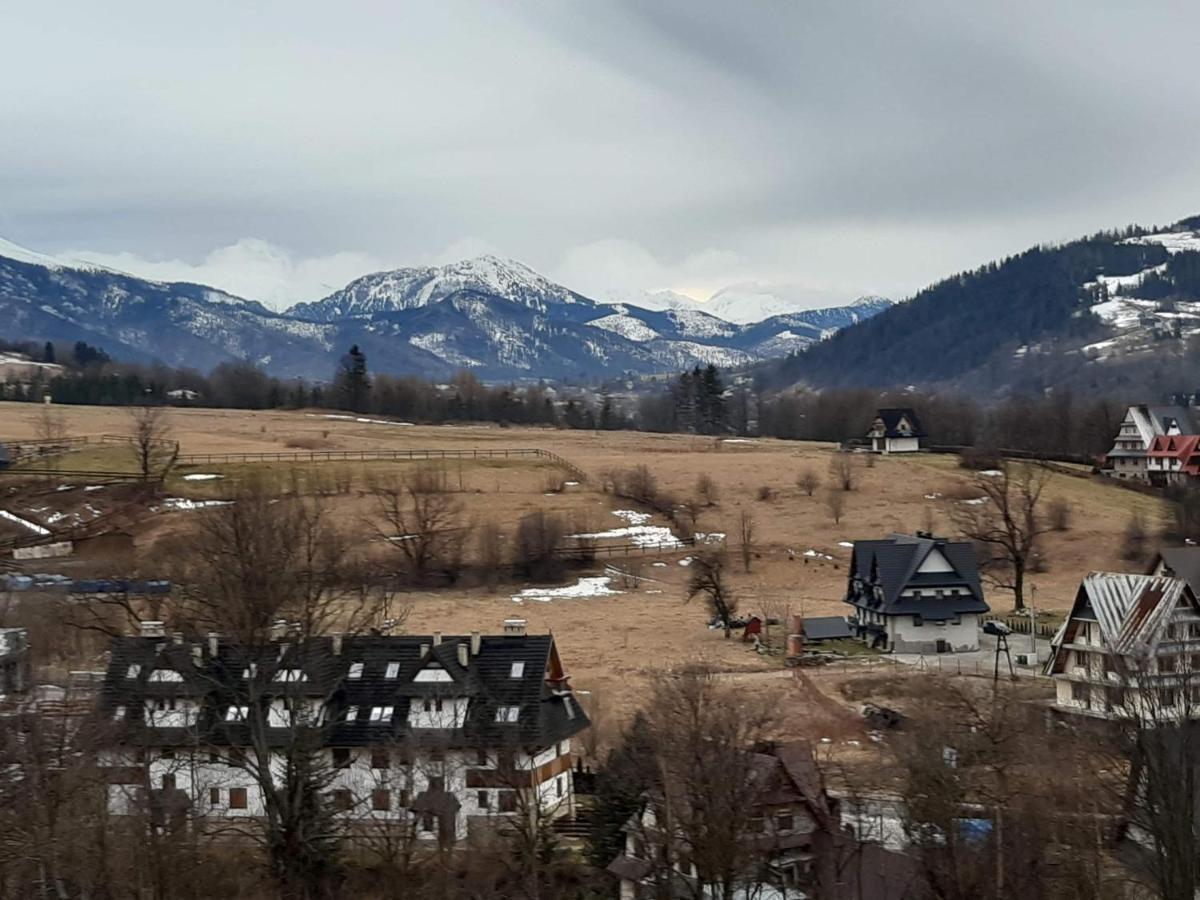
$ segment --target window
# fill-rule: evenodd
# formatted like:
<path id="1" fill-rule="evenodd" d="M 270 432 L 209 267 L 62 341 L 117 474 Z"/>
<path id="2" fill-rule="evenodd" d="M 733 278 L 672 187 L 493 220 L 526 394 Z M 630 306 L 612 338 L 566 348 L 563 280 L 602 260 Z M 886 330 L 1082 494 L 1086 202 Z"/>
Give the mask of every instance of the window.
<path id="1" fill-rule="evenodd" d="M 248 716 L 248 706 L 231 706 L 226 709 L 225 722 L 243 722 L 247 720 Z"/>
<path id="2" fill-rule="evenodd" d="M 1172 656 L 1160 656 L 1158 659 L 1158 669 L 1160 673 L 1165 673 L 1174 672 L 1176 668 L 1176 658 Z"/>
<path id="3" fill-rule="evenodd" d="M 355 705 L 351 705 L 346 708 L 345 713 L 345 720 L 349 722 L 355 721 L 358 716 L 358 707 Z"/>
<path id="4" fill-rule="evenodd" d="M 445 790 L 444 776 L 431 776 L 428 780 L 428 790 L 431 792 L 439 792 Z"/>
<path id="5" fill-rule="evenodd" d="M 524 661 L 518 661 L 511 664 L 510 673 L 510 678 L 515 679 L 519 679 L 523 677 L 524 669 L 525 665 Z"/>
<path id="6" fill-rule="evenodd" d="M 386 770 L 390 768 L 390 756 L 387 748 L 373 748 L 371 752 L 371 768 L 378 770 Z"/>
<path id="7" fill-rule="evenodd" d="M 159 711 L 176 710 L 176 698 L 171 697 L 169 698 L 160 698 L 155 701 L 155 709 Z"/>
<path id="8" fill-rule="evenodd" d="M 490 800 L 488 791 L 484 790 L 477 791 L 477 805 L 479 809 L 490 809 Z"/>
<path id="9" fill-rule="evenodd" d="M 167 791 L 173 791 L 176 787 L 176 783 L 175 774 L 170 773 L 162 775 L 161 782 L 162 790 Z"/>
<path id="10" fill-rule="evenodd" d="M 299 682 L 308 680 L 307 676 L 302 670 L 293 668 L 281 669 L 275 673 L 273 680 L 277 682 Z"/>
<path id="11" fill-rule="evenodd" d="M 1071 686 L 1072 699 L 1077 702 L 1086 705 L 1090 699 L 1090 687 L 1087 683 L 1073 682 Z"/>
<path id="12" fill-rule="evenodd" d="M 172 748 L 163 748 L 160 752 L 160 758 L 166 760 L 171 760 L 175 759 L 175 750 Z"/>
<path id="13" fill-rule="evenodd" d="M 242 680 L 251 680 L 257 676 L 257 663 L 250 663 L 247 667 L 243 669 L 242 676 Z"/>
<path id="14" fill-rule="evenodd" d="M 1165 689 L 1161 692 L 1161 702 L 1163 707 L 1175 707 L 1177 702 L 1175 689 L 1171 688 Z"/>
<path id="15" fill-rule="evenodd" d="M 126 715 L 126 707 L 123 705 L 119 705 L 115 707 L 113 718 L 114 720 L 119 721 L 125 719 Z"/>
<path id="16" fill-rule="evenodd" d="M 399 803 L 402 808 L 408 808 L 410 801 L 410 797 L 409 790 L 406 788 L 400 791 Z"/>
<path id="17" fill-rule="evenodd" d="M 132 664 L 127 668 L 126 677 L 128 679 L 134 679 L 139 676 L 141 669 L 141 664 Z"/>
<path id="18" fill-rule="evenodd" d="M 923 619 L 922 615 L 918 614 L 914 614 L 912 617 L 912 625 L 915 627 L 923 627 Z"/>
<path id="19" fill-rule="evenodd" d="M 158 669 L 151 672 L 149 677 L 149 681 L 154 682 L 182 682 L 183 678 L 182 674 L 176 670 L 168 669 Z"/>
<path id="20" fill-rule="evenodd" d="M 335 748 L 331 749 L 332 763 L 335 768 L 343 769 L 349 767 L 351 763 L 351 751 L 347 748 Z"/>
<path id="21" fill-rule="evenodd" d="M 400 663 L 396 661 L 388 662 L 385 673 L 385 679 L 394 680 L 398 677 L 400 667 Z"/>
<path id="22" fill-rule="evenodd" d="M 424 813 L 421 818 L 421 823 L 420 827 L 422 831 L 432 833 L 435 829 L 435 822 L 433 814 L 429 813 Z"/>
<path id="23" fill-rule="evenodd" d="M 355 680 L 361 679 L 364 669 L 364 662 L 352 662 L 349 668 L 348 678 Z"/>
<path id="24" fill-rule="evenodd" d="M 517 721 L 519 716 L 520 708 L 516 706 L 501 706 L 497 708 L 494 721 L 499 722 L 513 723 Z"/>
<path id="25" fill-rule="evenodd" d="M 353 805 L 353 797 L 349 790 L 340 789 L 332 791 L 330 795 L 333 809 L 340 812 L 349 811 Z"/>
<path id="26" fill-rule="evenodd" d="M 391 807 L 391 802 L 390 791 L 383 789 L 377 789 L 372 791 L 372 809 L 375 811 L 389 811 Z"/>
<path id="27" fill-rule="evenodd" d="M 379 707 L 372 707 L 369 720 L 373 723 L 389 723 L 392 719 L 394 710 L 394 706 L 383 706 Z"/>
<path id="28" fill-rule="evenodd" d="M 215 749 L 209 750 L 209 762 L 212 764 L 219 764 L 223 762 L 223 758 L 220 751 Z"/>
<path id="29" fill-rule="evenodd" d="M 209 789 L 209 804 L 213 807 L 221 806 L 221 789 L 214 787 Z"/>
<path id="30" fill-rule="evenodd" d="M 749 820 L 749 830 L 753 833 L 762 833 L 765 829 L 765 822 L 762 815 L 752 815 Z"/>
<path id="31" fill-rule="evenodd" d="M 486 749 L 478 749 L 477 754 L 476 765 L 479 767 L 486 767 L 489 765 L 488 756 Z"/>
<path id="32" fill-rule="evenodd" d="M 776 816 L 775 824 L 777 832 L 790 832 L 794 826 L 794 816 L 790 813 L 781 813 Z"/>
<path id="33" fill-rule="evenodd" d="M 561 799 L 564 795 L 563 776 L 558 776 L 555 781 L 556 798 Z"/>
<path id="34" fill-rule="evenodd" d="M 440 713 L 443 709 L 443 702 L 441 698 L 427 698 L 423 700 L 422 709 L 426 712 L 430 712 L 435 711 Z"/>
<path id="35" fill-rule="evenodd" d="M 512 790 L 503 790 L 499 792 L 499 808 L 501 812 L 516 812 L 517 804 L 516 792 Z"/>
<path id="36" fill-rule="evenodd" d="M 1126 697 L 1124 688 L 1118 687 L 1110 687 L 1107 689 L 1106 700 L 1108 710 L 1124 708 L 1126 701 Z"/>

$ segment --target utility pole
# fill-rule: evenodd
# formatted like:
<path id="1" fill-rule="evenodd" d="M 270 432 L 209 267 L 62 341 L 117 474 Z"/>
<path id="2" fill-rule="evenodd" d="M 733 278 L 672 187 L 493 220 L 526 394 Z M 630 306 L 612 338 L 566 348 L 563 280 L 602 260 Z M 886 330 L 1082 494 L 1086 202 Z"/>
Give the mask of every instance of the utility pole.
<path id="1" fill-rule="evenodd" d="M 1037 650 L 1037 641 L 1036 634 L 1037 630 L 1036 615 L 1036 602 L 1037 588 L 1036 584 L 1031 584 L 1029 612 L 1030 622 L 1031 650 L 1035 667 L 1038 659 Z"/>

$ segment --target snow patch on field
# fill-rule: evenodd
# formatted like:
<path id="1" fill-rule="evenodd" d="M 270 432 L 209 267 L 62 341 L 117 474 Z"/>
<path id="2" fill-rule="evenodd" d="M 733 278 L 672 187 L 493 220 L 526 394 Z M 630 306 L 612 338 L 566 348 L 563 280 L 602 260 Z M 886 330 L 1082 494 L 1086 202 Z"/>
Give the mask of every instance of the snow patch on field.
<path id="1" fill-rule="evenodd" d="M 0 510 L 0 518 L 6 519 L 35 533 L 41 535 L 49 535 L 51 531 L 36 523 L 18 516 L 6 510 Z"/>
<path id="2" fill-rule="evenodd" d="M 611 579 L 606 576 L 580 578 L 576 584 L 555 588 L 527 588 L 510 598 L 515 602 L 520 603 L 530 600 L 546 602 L 556 599 L 581 599 L 617 595 L 623 593 L 609 588 Z"/>
<path id="3" fill-rule="evenodd" d="M 677 548 L 683 545 L 668 527 L 644 524 L 652 518 L 649 514 L 628 510 L 615 510 L 613 515 L 629 523 L 624 527 L 611 529 L 599 532 L 568 535 L 573 539 L 625 539 L 639 547 Z"/>
<path id="4" fill-rule="evenodd" d="M 182 476 L 184 481 L 206 481 L 220 479 L 224 477 L 223 475 L 210 473 L 195 473 Z"/>
<path id="5" fill-rule="evenodd" d="M 161 509 L 175 511 L 181 511 L 192 510 L 230 505 L 233 501 L 207 500 L 194 500 L 187 498 L 164 498 Z"/>

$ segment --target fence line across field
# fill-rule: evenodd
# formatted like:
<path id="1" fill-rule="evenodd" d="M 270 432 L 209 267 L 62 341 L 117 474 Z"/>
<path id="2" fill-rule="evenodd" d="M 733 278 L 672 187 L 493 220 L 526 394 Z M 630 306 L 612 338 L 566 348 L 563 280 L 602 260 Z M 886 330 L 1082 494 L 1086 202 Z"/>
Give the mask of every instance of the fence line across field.
<path id="1" fill-rule="evenodd" d="M 176 462 L 180 466 L 264 462 L 300 462 L 392 460 L 483 459 L 500 459 L 534 457 L 546 459 L 576 475 L 581 481 L 586 479 L 586 474 L 579 467 L 557 454 L 540 448 L 489 448 L 485 449 L 404 449 L 292 451 L 181 454 Z"/>

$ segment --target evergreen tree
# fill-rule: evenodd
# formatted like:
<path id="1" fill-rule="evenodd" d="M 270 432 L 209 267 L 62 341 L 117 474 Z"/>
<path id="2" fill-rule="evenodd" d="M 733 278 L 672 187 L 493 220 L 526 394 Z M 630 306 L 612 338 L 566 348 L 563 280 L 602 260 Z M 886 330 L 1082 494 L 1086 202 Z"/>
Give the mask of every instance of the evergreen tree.
<path id="1" fill-rule="evenodd" d="M 44 346 L 43 361 L 52 364 L 56 363 L 56 355 L 54 346 L 51 341 L 46 341 Z"/>
<path id="2" fill-rule="evenodd" d="M 366 357 L 356 343 L 342 359 L 335 377 L 335 393 L 339 408 L 357 412 L 366 411 L 371 386 L 368 374 Z"/>

